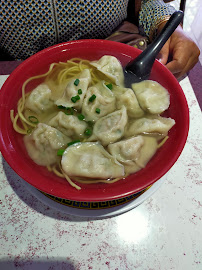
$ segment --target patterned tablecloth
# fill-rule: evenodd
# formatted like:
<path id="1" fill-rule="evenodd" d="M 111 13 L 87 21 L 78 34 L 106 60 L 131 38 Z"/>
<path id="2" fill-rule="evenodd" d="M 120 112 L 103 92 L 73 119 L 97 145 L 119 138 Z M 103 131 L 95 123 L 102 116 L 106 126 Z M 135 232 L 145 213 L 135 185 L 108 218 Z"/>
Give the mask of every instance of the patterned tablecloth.
<path id="1" fill-rule="evenodd" d="M 190 129 L 188 139 L 182 154 L 162 183 L 147 199 L 138 206 L 122 214 L 104 218 L 75 216 L 73 210 L 70 214 L 38 198 L 33 190 L 24 185 L 24 181 L 13 171 L 2 157 L 0 163 L 0 261 L 0 269 L 5 270 L 15 269 L 26 270 L 39 269 L 76 270 L 98 269 L 129 270 L 137 269 L 144 270 L 168 270 L 172 269 L 181 270 L 202 270 L 202 247 L 201 243 L 202 237 L 202 159 L 201 112 L 188 77 L 185 77 L 180 83 L 186 95 L 190 110 Z M 7 76 L 0 76 L 1 86 Z"/>

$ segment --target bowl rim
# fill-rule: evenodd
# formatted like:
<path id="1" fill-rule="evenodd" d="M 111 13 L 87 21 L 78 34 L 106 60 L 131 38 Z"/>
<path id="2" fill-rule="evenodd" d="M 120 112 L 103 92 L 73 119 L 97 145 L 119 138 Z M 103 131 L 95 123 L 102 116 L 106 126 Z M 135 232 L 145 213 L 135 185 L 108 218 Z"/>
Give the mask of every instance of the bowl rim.
<path id="1" fill-rule="evenodd" d="M 144 184 L 130 190 L 121 191 L 114 195 L 112 188 L 111 187 L 115 184 L 100 184 L 105 186 L 105 188 L 101 188 L 102 193 L 97 192 L 92 188 L 84 188 L 84 190 L 93 190 L 95 194 L 91 194 L 87 199 L 86 194 L 88 193 L 79 191 L 76 196 L 74 192 L 72 196 L 67 192 L 54 190 L 53 185 L 51 185 L 45 188 L 43 185 L 39 185 L 30 180 L 28 175 L 23 170 L 23 168 L 19 168 L 16 164 L 16 159 L 11 157 L 10 153 L 13 153 L 14 149 L 8 148 L 5 142 L 5 137 L 8 143 L 11 138 L 6 138 L 6 134 L 4 133 L 1 121 L 0 122 L 0 149 L 2 154 L 6 161 L 10 166 L 20 177 L 33 186 L 42 191 L 48 194 L 58 197 L 75 201 L 103 201 L 117 199 L 132 195 L 146 188 L 151 185 L 158 180 L 164 175 L 168 172 L 175 163 L 179 157 L 185 145 L 187 139 L 189 128 L 189 111 L 187 103 L 186 98 L 181 87 L 176 79 L 170 71 L 157 60 L 156 59 L 154 65 L 160 69 L 160 70 L 164 70 L 170 80 L 170 84 L 174 84 L 180 92 L 180 96 L 184 105 L 185 110 L 184 113 L 185 122 L 184 133 L 178 147 L 178 150 L 173 157 L 171 162 L 169 166 L 165 166 L 164 170 L 156 177 L 146 185 Z M 91 48 L 96 48 L 97 45 L 102 46 L 119 48 L 120 52 L 123 51 L 123 55 L 127 51 L 128 55 L 135 54 L 139 54 L 141 51 L 138 49 L 131 46 L 113 41 L 93 39 L 93 40 L 84 39 L 84 40 L 69 41 L 54 45 L 43 50 L 33 55 L 21 63 L 10 75 L 6 80 L 1 89 L 0 94 L 0 101 L 5 98 L 5 92 L 14 78 L 27 67 L 32 63 L 38 61 L 45 55 L 52 52 L 60 50 L 64 52 L 74 47 L 75 45 L 90 49 Z M 0 116 L 5 108 L 5 104 L 0 103 Z M 105 190 L 107 189 L 112 191 L 112 196 Z M 107 187 L 111 186 L 110 188 Z"/>

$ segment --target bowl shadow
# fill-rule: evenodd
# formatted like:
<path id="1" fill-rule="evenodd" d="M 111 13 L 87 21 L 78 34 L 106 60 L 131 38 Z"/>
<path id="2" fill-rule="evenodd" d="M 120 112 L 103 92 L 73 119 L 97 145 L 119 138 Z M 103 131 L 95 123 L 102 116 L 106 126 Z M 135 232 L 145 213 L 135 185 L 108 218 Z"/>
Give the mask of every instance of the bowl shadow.
<path id="1" fill-rule="evenodd" d="M 42 215 L 50 217 L 54 219 L 68 221 L 77 222 L 81 222 L 93 220 L 97 220 L 109 218 L 111 217 L 82 217 L 71 215 L 55 209 L 45 204 L 37 198 L 32 194 L 30 192 L 25 186 L 23 183 L 24 181 L 9 165 L 3 157 L 2 158 L 2 163 L 3 167 L 7 180 L 10 185 L 12 189 L 18 197 L 21 200 L 29 207 L 42 214 Z"/>
<path id="2" fill-rule="evenodd" d="M 0 264 L 0 269 L 5 270 L 22 269 L 20 270 L 33 269 L 42 270 L 55 269 L 60 270 L 65 269 L 70 270 L 74 270 L 77 268 L 76 267 L 73 263 L 73 262 L 66 258 L 60 258 L 53 260 L 49 260 L 46 258 L 41 258 L 37 260 L 34 259 L 24 258 L 21 256 L 17 256 L 15 257 L 11 256 L 10 258 L 6 257 L 1 259 Z"/>

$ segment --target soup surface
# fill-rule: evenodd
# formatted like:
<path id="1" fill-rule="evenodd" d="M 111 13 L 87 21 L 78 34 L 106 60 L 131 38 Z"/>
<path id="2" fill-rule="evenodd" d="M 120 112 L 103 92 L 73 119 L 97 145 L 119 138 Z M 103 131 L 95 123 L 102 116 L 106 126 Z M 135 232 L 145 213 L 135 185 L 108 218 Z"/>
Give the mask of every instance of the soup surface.
<path id="1" fill-rule="evenodd" d="M 123 69 L 118 59 L 108 54 L 96 61 L 90 61 L 79 59 L 71 59 L 64 63 L 53 63 L 46 74 L 32 77 L 23 84 L 22 97 L 18 103 L 18 110 L 16 115 L 11 110 L 11 117 L 14 129 L 24 135 L 24 142 L 30 158 L 38 165 L 45 166 L 59 176 L 66 178 L 71 185 L 80 190 L 79 183 L 89 183 L 102 182 L 113 183 L 145 167 L 157 150 L 168 138 L 168 132 L 175 123 L 174 119 L 162 117 L 161 114 L 168 109 L 170 102 L 169 92 L 157 82 L 149 80 L 134 84 L 131 89 L 124 87 Z M 30 92 L 26 94 L 26 85 L 33 80 L 40 80 L 39 85 Z"/>

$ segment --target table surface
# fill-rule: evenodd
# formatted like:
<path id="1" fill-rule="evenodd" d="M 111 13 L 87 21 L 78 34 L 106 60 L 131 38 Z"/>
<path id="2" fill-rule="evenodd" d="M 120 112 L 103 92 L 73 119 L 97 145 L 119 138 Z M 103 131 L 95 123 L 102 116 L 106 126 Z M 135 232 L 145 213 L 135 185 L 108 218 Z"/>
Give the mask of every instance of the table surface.
<path id="1" fill-rule="evenodd" d="M 2 156 L 0 163 L 0 231 L 0 269 L 8 270 L 13 269 L 31 270 L 36 269 L 79 270 L 96 269 L 131 270 L 135 269 L 146 270 L 166 270 L 171 269 L 182 270 L 197 270 L 202 269 L 202 189 L 202 159 L 201 112 L 188 77 L 185 77 L 180 83 L 186 96 L 190 111 L 190 129 L 186 145 L 181 155 L 166 177 L 163 183 L 154 194 L 137 207 L 123 214 L 107 218 L 79 217 L 65 213 L 54 208 L 38 199 L 23 185 L 24 181 L 11 169 Z M 0 76 L 0 87 L 8 76 Z"/>

